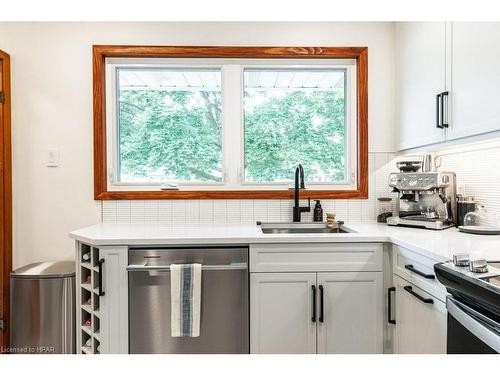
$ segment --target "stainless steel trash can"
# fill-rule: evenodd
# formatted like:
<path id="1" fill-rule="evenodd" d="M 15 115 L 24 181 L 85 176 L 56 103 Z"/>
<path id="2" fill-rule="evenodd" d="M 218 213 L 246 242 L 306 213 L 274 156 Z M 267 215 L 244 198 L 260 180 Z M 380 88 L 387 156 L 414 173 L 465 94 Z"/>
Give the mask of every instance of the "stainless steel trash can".
<path id="1" fill-rule="evenodd" d="M 60 353 L 75 353 L 76 348 L 75 329 L 75 262 L 41 262 L 27 265 L 13 271 L 10 276 L 11 288 L 11 353 L 37 354 Z"/>

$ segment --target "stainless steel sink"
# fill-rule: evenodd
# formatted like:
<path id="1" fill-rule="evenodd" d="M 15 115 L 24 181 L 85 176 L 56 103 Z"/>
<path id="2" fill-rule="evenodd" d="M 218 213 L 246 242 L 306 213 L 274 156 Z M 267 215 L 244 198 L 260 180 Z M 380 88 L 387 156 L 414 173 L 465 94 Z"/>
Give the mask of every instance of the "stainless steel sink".
<path id="1" fill-rule="evenodd" d="M 310 223 L 306 222 L 304 223 L 258 223 L 262 230 L 263 234 L 303 234 L 326 233 L 350 233 L 354 232 L 354 231 L 344 226 L 342 222 L 336 222 L 333 228 L 327 227 L 325 222 L 318 222 Z"/>

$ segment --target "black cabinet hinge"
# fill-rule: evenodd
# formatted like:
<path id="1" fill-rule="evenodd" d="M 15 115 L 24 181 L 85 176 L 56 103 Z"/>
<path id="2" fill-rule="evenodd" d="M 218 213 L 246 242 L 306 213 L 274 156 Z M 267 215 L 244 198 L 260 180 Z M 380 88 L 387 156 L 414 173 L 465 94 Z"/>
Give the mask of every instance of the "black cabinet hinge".
<path id="1" fill-rule="evenodd" d="M 0 104 L 5 104 L 6 97 L 4 92 L 2 91 L 0 91 Z"/>
<path id="2" fill-rule="evenodd" d="M 4 318 L 0 318 L 0 331 L 5 331 L 6 327 L 6 324 Z"/>

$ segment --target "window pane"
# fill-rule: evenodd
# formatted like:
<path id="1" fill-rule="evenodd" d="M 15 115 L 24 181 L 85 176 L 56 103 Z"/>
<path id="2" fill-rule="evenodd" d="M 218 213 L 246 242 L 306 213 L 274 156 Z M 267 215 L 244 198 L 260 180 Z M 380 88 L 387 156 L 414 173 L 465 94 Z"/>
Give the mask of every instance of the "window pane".
<path id="1" fill-rule="evenodd" d="M 345 142 L 346 138 L 345 125 L 345 87 L 346 69 L 315 69 L 244 69 L 244 147 L 245 181 L 250 182 L 288 182 L 293 180 L 294 167 L 299 162 L 304 166 L 306 180 L 310 182 L 343 182 L 347 181 L 345 158 L 346 153 Z"/>
<path id="2" fill-rule="evenodd" d="M 197 182 L 222 182 L 222 141 L 221 130 L 222 124 L 221 101 L 221 70 L 146 68 L 148 69 L 120 68 L 117 72 L 118 85 L 119 165 L 119 181 L 127 183 Z"/>

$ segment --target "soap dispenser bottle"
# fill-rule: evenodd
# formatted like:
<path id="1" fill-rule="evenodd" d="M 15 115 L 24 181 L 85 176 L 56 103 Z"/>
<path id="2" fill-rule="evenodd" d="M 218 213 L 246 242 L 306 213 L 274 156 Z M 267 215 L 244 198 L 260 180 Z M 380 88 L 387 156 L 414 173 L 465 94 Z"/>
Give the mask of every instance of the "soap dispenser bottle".
<path id="1" fill-rule="evenodd" d="M 323 210 L 320 203 L 320 200 L 315 200 L 316 202 L 314 209 L 313 218 L 314 221 L 317 222 L 322 222 L 323 220 Z"/>

